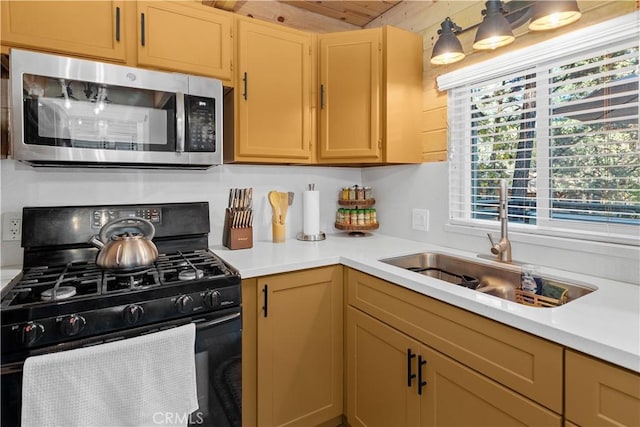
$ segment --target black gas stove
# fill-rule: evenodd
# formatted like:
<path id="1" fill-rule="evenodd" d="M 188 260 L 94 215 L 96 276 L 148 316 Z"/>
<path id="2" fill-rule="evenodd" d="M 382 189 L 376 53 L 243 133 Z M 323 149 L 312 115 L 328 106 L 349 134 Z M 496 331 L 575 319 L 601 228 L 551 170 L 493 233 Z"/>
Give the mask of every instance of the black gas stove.
<path id="1" fill-rule="evenodd" d="M 25 208 L 23 214 L 24 270 L 6 289 L 0 303 L 3 364 L 22 360 L 29 355 L 41 353 L 40 349 L 64 343 L 81 341 L 90 337 L 109 336 L 116 332 L 164 322 L 240 306 L 240 275 L 208 249 L 209 215 L 208 202 L 153 205 L 132 205 Z M 159 252 L 158 260 L 150 266 L 132 271 L 106 271 L 94 264 L 97 252 L 87 241 L 107 222 L 122 217 L 140 217 L 152 221 L 156 231 L 154 240 Z"/>

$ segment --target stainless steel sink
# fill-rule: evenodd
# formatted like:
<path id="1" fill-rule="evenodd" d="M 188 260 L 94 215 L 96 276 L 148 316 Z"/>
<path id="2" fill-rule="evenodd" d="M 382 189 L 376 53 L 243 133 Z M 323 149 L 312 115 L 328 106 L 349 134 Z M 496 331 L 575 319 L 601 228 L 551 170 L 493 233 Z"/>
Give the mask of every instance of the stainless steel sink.
<path id="1" fill-rule="evenodd" d="M 439 279 L 455 285 L 463 286 L 470 289 L 510 301 L 537 307 L 553 307 L 565 304 L 590 293 L 597 289 L 585 286 L 554 279 L 542 277 L 542 286 L 559 291 L 558 299 L 524 292 L 520 288 L 522 269 L 519 265 L 511 264 L 489 265 L 466 259 L 435 252 L 426 252 L 380 260 L 383 262 L 394 266 Z"/>

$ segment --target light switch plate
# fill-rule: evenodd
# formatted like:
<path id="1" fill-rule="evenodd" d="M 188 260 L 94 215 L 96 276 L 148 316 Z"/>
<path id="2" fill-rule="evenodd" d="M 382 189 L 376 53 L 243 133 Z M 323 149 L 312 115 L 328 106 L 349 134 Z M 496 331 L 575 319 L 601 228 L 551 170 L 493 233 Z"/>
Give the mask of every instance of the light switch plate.
<path id="1" fill-rule="evenodd" d="M 424 209 L 418 209 L 414 208 L 412 211 L 412 229 L 418 231 L 429 231 L 429 211 Z"/>

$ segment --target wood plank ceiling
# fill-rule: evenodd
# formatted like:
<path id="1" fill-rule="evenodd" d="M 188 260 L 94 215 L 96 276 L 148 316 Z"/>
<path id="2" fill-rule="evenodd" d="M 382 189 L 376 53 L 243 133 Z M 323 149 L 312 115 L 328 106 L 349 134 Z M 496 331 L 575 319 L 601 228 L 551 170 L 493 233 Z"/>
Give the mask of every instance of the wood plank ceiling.
<path id="1" fill-rule="evenodd" d="M 393 7 L 402 2 L 393 0 L 357 1 L 317 0 L 264 0 L 244 1 L 222 0 L 202 0 L 202 4 L 244 15 L 264 19 L 320 32 L 346 30 L 350 29 L 361 28 Z"/>
<path id="2" fill-rule="evenodd" d="M 331 1 L 297 0 L 295 1 L 280 1 L 283 3 L 291 5 L 307 11 L 343 21 L 358 26 L 363 27 L 371 21 L 385 12 L 401 1 L 390 1 L 386 0 L 378 1 Z"/>

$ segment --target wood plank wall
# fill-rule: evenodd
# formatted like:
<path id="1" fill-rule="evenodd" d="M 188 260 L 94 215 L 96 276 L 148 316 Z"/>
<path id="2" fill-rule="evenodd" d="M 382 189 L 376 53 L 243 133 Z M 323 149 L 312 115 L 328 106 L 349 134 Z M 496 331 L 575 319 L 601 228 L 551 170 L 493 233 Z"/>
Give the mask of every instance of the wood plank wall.
<path id="1" fill-rule="evenodd" d="M 369 24 L 367 28 L 390 25 L 423 34 L 424 51 L 423 86 L 422 141 L 424 162 L 445 161 L 447 157 L 447 94 L 437 90 L 436 76 L 489 59 L 496 55 L 535 44 L 558 35 L 629 13 L 640 8 L 640 0 L 604 1 L 587 0 L 578 2 L 583 15 L 579 21 L 566 27 L 547 32 L 529 32 L 525 24 L 513 31 L 517 41 L 508 46 L 492 52 L 474 52 L 471 46 L 475 35 L 475 30 L 465 32 L 459 36 L 467 57 L 461 62 L 445 66 L 434 66 L 429 63 L 432 48 L 437 39 L 437 31 L 445 17 L 450 16 L 455 23 L 464 29 L 480 22 L 485 1 L 405 1 L 391 9 Z"/>

